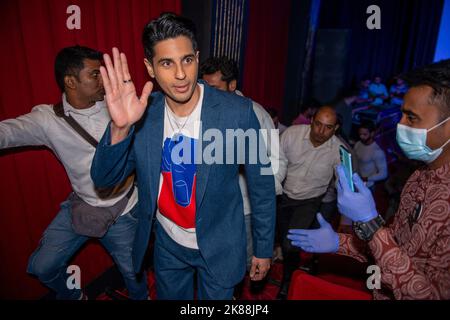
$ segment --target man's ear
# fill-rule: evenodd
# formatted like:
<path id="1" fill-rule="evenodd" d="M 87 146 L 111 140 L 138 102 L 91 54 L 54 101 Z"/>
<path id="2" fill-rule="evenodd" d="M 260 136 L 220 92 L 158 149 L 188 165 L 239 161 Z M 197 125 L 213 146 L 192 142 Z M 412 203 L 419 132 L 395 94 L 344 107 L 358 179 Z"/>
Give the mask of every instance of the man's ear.
<path id="1" fill-rule="evenodd" d="M 339 124 L 336 124 L 334 131 L 335 131 L 336 133 L 339 128 L 340 127 Z"/>
<path id="2" fill-rule="evenodd" d="M 148 72 L 148 74 L 149 74 L 151 78 L 155 78 L 155 74 L 154 71 L 153 66 L 145 57 L 144 62 L 144 63 Z"/>
<path id="3" fill-rule="evenodd" d="M 66 88 L 72 89 L 76 89 L 77 81 L 75 77 L 76 76 L 71 75 L 68 75 L 64 76 L 64 84 Z"/>
<path id="4" fill-rule="evenodd" d="M 237 86 L 237 80 L 233 79 L 235 80 L 231 80 L 228 84 L 228 91 L 233 92 L 236 90 Z"/>

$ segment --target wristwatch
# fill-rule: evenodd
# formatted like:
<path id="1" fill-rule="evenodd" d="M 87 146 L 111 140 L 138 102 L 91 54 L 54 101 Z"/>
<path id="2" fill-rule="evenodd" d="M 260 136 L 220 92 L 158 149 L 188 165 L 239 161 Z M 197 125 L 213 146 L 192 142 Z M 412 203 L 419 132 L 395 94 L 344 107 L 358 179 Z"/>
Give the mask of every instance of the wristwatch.
<path id="1" fill-rule="evenodd" d="M 353 228 L 355 233 L 359 239 L 366 241 L 370 241 L 375 233 L 383 226 L 385 225 L 385 222 L 381 215 L 377 215 L 377 217 L 367 222 L 353 222 Z"/>

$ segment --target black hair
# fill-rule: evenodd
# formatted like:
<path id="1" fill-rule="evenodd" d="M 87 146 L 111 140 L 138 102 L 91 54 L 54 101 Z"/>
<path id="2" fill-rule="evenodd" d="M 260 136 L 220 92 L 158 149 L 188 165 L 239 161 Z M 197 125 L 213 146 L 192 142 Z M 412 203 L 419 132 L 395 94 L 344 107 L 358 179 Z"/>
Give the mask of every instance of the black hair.
<path id="1" fill-rule="evenodd" d="M 221 80 L 226 82 L 228 84 L 234 80 L 238 80 L 239 70 L 236 62 L 232 59 L 223 56 L 221 57 L 211 57 L 206 60 L 201 64 L 200 69 L 200 77 L 207 75 L 212 74 L 218 71 L 220 71 L 222 75 Z"/>
<path id="2" fill-rule="evenodd" d="M 376 129 L 376 127 L 373 122 L 369 121 L 364 121 L 359 125 L 358 129 L 359 129 L 363 128 L 368 130 L 371 133 L 375 131 Z"/>
<path id="3" fill-rule="evenodd" d="M 278 116 L 278 113 L 276 109 L 272 107 L 270 107 L 265 110 L 268 112 L 272 119 Z"/>
<path id="4" fill-rule="evenodd" d="M 433 91 L 430 97 L 429 103 L 436 106 L 441 110 L 443 118 L 450 116 L 450 59 L 446 59 L 411 71 L 400 76 L 410 87 L 415 87 L 427 85 L 431 87 Z"/>
<path id="5" fill-rule="evenodd" d="M 311 99 L 300 105 L 300 113 L 304 113 L 307 110 L 311 108 L 312 109 L 316 111 L 313 113 L 316 113 L 317 111 L 321 106 L 321 104 L 315 99 Z"/>
<path id="6" fill-rule="evenodd" d="M 159 42 L 164 40 L 171 39 L 181 36 L 185 36 L 191 40 L 194 51 L 197 51 L 198 45 L 197 45 L 195 24 L 191 20 L 173 13 L 162 13 L 158 18 L 149 22 L 144 28 L 142 36 L 144 51 L 147 60 L 151 63 L 154 56 L 154 46 Z"/>
<path id="7" fill-rule="evenodd" d="M 67 47 L 59 51 L 55 59 L 55 63 L 54 67 L 55 77 L 57 84 L 61 91 L 64 92 L 65 88 L 64 81 L 65 76 L 70 75 L 74 76 L 78 78 L 79 73 L 84 67 L 84 60 L 88 59 L 100 61 L 102 60 L 102 52 L 86 47 L 75 45 L 77 46 Z"/>

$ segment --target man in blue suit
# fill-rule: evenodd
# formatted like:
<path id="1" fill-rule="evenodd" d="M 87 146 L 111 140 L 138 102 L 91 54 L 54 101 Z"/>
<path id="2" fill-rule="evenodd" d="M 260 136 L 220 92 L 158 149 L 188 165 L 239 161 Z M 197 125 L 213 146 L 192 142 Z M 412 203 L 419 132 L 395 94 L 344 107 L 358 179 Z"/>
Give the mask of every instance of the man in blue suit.
<path id="1" fill-rule="evenodd" d="M 145 27 L 143 34 L 146 70 L 158 83 L 163 92 L 151 94 L 152 84 L 147 82 L 139 99 L 129 73 L 125 55 L 113 47 L 113 62 L 108 55 L 104 55 L 106 68 L 101 68 L 108 107 L 112 120 L 98 146 L 91 170 L 92 180 L 99 186 L 115 185 L 135 170 L 139 186 L 138 225 L 133 252 L 134 265 L 140 269 L 148 242 L 153 218 L 156 213 L 154 259 L 157 295 L 161 299 L 194 299 L 194 275 L 197 274 L 197 299 L 232 299 L 234 286 L 242 280 L 246 269 L 246 236 L 242 200 L 238 180 L 240 164 L 245 168 L 252 210 L 254 254 L 250 275 L 253 280 L 262 280 L 269 270 L 273 247 L 275 216 L 275 188 L 269 161 L 253 160 L 258 148 L 245 141 L 251 139 L 251 132 L 260 129 L 249 99 L 217 90 L 197 81 L 199 58 L 193 23 L 185 18 L 171 14 L 163 14 Z M 249 133 L 246 140 L 228 139 L 231 133 Z M 263 143 L 256 143 L 261 149 L 258 154 L 267 154 Z"/>

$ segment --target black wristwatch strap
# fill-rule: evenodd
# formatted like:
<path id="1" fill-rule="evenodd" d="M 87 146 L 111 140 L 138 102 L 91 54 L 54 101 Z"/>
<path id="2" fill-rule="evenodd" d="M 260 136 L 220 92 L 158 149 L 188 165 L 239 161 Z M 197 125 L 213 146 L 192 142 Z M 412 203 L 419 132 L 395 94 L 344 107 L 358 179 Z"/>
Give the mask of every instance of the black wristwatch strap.
<path id="1" fill-rule="evenodd" d="M 377 217 L 367 222 L 353 222 L 353 227 L 354 231 L 358 238 L 365 241 L 370 241 L 373 237 L 373 236 L 381 227 L 385 225 L 385 222 L 382 216 L 378 215 Z"/>

